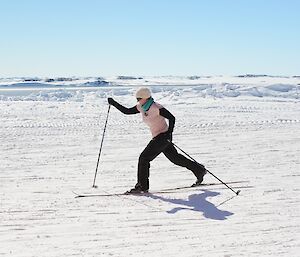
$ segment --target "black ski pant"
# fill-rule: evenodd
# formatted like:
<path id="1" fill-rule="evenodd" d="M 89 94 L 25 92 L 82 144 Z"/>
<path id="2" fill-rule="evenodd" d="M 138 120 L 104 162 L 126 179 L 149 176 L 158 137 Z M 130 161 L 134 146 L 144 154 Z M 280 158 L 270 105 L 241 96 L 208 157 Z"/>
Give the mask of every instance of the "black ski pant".
<path id="1" fill-rule="evenodd" d="M 193 172 L 194 175 L 198 178 L 202 178 L 205 171 L 204 166 L 200 165 L 193 161 L 178 153 L 176 149 L 173 144 L 168 141 L 169 138 L 167 134 L 163 133 L 157 136 L 151 140 L 143 151 L 140 155 L 138 165 L 138 172 L 137 177 L 138 183 L 144 191 L 149 189 L 149 176 L 150 162 L 156 158 L 161 152 L 173 163 L 179 166 L 185 167 Z"/>

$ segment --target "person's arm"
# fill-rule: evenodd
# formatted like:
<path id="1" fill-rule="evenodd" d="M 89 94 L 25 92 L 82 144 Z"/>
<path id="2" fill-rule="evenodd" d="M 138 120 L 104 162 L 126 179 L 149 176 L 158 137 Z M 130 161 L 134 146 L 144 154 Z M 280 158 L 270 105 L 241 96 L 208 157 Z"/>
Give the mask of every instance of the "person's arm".
<path id="1" fill-rule="evenodd" d="M 167 119 L 168 119 L 169 123 L 169 126 L 168 133 L 171 134 L 173 133 L 173 131 L 175 124 L 175 118 L 167 109 L 163 108 L 162 107 L 159 111 L 161 116 L 162 116 Z"/>
<path id="2" fill-rule="evenodd" d="M 108 98 L 108 102 L 111 106 L 112 105 L 124 114 L 128 114 L 127 115 L 131 114 L 135 114 L 139 113 L 139 112 L 136 106 L 129 108 L 127 108 L 117 102 L 112 98 Z"/>

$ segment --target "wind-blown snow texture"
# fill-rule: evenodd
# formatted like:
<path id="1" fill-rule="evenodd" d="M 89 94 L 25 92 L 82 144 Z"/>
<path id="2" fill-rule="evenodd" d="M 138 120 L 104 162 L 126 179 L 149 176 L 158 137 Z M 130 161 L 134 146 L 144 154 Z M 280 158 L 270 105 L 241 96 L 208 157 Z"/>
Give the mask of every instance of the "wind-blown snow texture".
<path id="1" fill-rule="evenodd" d="M 0 201 L 0 256 L 40 257 L 67 256 L 270 256 L 298 256 L 300 248 L 300 178 L 300 126 L 299 77 L 286 78 L 249 75 L 229 78 L 217 77 L 140 77 L 48 79 L 28 78 L 0 79 Z M 134 92 L 139 85 L 151 86 L 154 98 L 172 112 L 177 118 L 173 141 L 224 181 L 243 181 L 232 185 L 235 190 L 242 189 L 241 194 L 237 197 L 223 186 L 212 186 L 146 196 L 123 196 L 76 199 L 71 191 L 91 193 L 123 192 L 135 184 L 137 160 L 140 153 L 150 139 L 150 133 L 138 115 L 125 116 L 112 107 L 109 118 L 97 178 L 98 189 L 91 188 L 107 110 L 106 97 L 111 96 L 124 105 L 131 106 L 135 105 Z M 192 173 L 172 164 L 162 155 L 152 162 L 150 186 L 151 190 L 190 185 L 195 181 Z M 205 182 L 217 182 L 212 176 L 206 175 Z"/>

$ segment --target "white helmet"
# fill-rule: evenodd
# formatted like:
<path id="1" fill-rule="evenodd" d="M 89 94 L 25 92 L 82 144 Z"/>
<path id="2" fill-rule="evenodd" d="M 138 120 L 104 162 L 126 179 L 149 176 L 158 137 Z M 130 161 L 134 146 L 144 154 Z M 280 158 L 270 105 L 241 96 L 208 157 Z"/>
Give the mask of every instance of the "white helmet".
<path id="1" fill-rule="evenodd" d="M 151 97 L 151 92 L 149 88 L 143 87 L 139 87 L 141 88 L 138 88 L 135 95 L 137 99 L 138 98 L 147 99 Z"/>

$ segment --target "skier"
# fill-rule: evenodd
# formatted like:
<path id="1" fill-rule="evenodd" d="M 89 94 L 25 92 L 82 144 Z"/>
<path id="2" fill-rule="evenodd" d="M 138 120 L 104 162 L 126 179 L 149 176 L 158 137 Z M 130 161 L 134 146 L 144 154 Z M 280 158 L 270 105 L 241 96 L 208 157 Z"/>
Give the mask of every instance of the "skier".
<path id="1" fill-rule="evenodd" d="M 135 95 L 138 102 L 137 105 L 130 108 L 126 108 L 117 102 L 112 98 L 108 98 L 108 103 L 116 108 L 123 113 L 127 115 L 141 113 L 143 121 L 148 125 L 152 134 L 152 139 L 140 155 L 138 162 L 137 183 L 134 188 L 128 191 L 128 193 L 137 194 L 145 192 L 148 192 L 149 186 L 149 176 L 150 162 L 156 158 L 161 152 L 173 163 L 180 166 L 185 167 L 193 172 L 197 179 L 195 183 L 191 186 L 197 186 L 201 184 L 206 173 L 206 170 L 204 166 L 193 161 L 178 153 L 172 142 L 172 135 L 175 123 L 175 118 L 166 108 L 155 102 L 151 95 L 151 92 L 148 88 L 142 87 L 137 90 Z M 166 119 L 169 121 L 167 125 Z"/>

